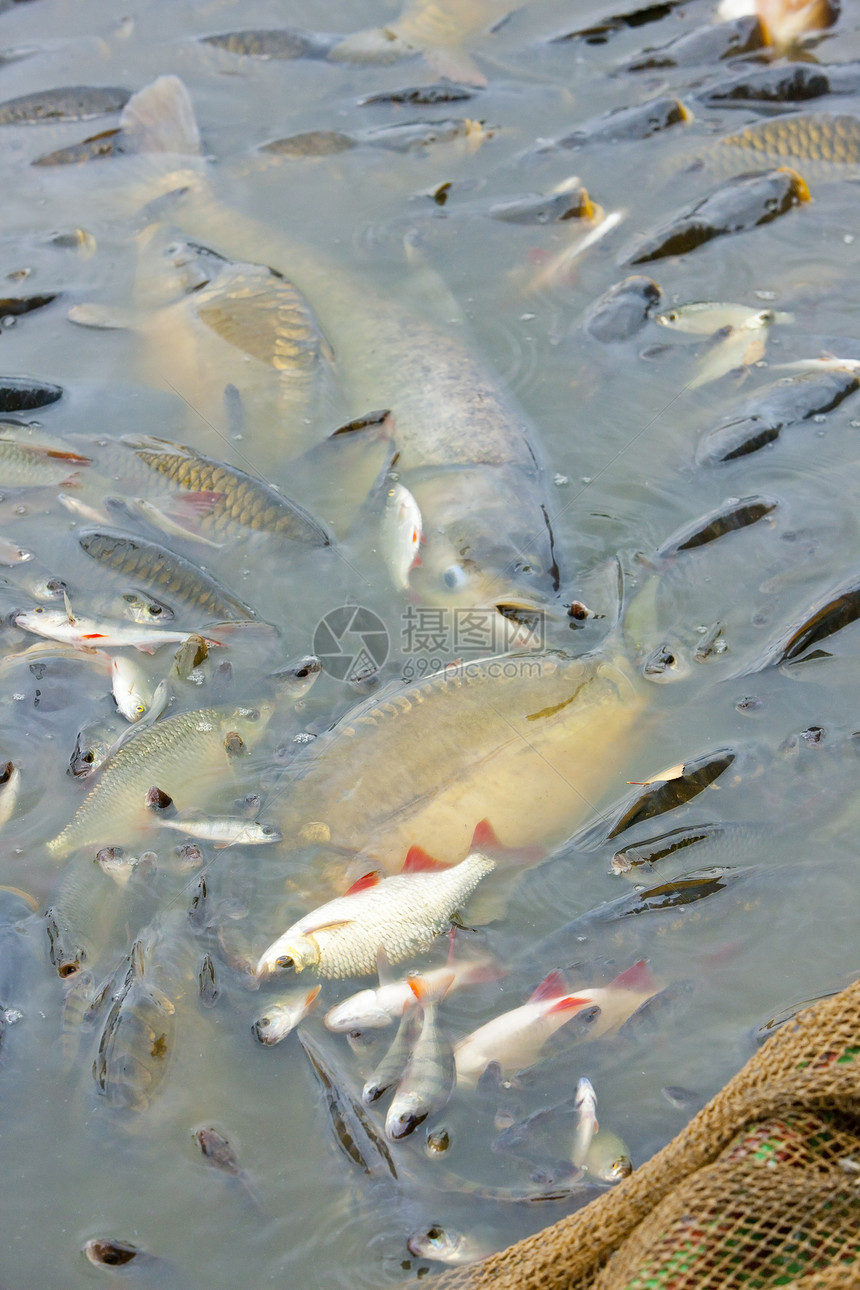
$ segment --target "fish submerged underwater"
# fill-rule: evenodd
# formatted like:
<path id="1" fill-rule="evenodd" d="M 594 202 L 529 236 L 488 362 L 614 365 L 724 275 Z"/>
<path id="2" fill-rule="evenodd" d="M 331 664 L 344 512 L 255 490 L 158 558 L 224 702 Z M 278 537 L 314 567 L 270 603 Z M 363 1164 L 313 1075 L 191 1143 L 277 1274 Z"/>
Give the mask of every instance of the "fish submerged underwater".
<path id="1" fill-rule="evenodd" d="M 244 1283 L 400 1284 L 503 1248 L 619 1183 L 736 1071 L 788 1003 L 836 990 L 857 965 L 853 888 L 857 580 L 854 478 L 859 351 L 851 197 L 860 106 L 847 71 L 860 56 L 860 22 L 819 4 L 720 16 L 714 6 L 608 6 L 589 15 L 492 0 L 344 5 L 150 6 L 121 19 L 107 2 L 0 6 L 0 152 L 10 175 L 0 312 L 0 673 L 0 1088 L 4 1109 L 0 1282 L 11 1290 L 48 1278 L 72 1290 L 107 1272 L 203 1290 Z M 814 112 L 785 96 L 815 87 Z"/>

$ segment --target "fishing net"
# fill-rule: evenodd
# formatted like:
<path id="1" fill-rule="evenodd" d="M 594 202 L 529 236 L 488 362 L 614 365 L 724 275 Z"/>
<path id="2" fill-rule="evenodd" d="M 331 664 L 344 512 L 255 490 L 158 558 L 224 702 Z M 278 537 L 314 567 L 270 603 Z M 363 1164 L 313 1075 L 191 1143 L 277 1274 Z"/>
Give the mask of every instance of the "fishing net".
<path id="1" fill-rule="evenodd" d="M 448 1271 L 432 1281 L 433 1290 L 716 1290 L 849 1290 L 860 1285 L 860 981 L 806 1010 L 779 1029 L 714 1099 L 662 1150 L 619 1185 L 574 1214 L 466 1270 Z"/>

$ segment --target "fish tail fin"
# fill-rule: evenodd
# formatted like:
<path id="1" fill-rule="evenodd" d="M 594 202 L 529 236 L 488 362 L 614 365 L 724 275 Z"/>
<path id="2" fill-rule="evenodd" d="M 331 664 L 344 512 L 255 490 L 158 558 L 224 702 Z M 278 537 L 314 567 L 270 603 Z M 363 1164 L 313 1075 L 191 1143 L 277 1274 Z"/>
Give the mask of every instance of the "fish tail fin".
<path id="1" fill-rule="evenodd" d="M 133 151 L 198 157 L 202 155 L 200 135 L 189 93 L 184 83 L 176 75 L 162 75 L 129 98 L 120 116 L 120 128 Z"/>

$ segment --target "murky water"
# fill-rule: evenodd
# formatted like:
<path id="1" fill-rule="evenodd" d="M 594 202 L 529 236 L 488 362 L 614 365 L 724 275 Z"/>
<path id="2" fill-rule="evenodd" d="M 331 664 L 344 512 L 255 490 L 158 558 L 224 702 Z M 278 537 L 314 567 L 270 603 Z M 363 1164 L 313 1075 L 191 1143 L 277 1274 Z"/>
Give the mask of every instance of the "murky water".
<path id="1" fill-rule="evenodd" d="M 674 684 L 647 685 L 642 712 L 557 854 L 510 885 L 506 916 L 470 934 L 511 973 L 445 1001 L 442 1019 L 455 1036 L 520 1003 L 549 969 L 577 961 L 587 984 L 646 958 L 672 1002 L 627 1038 L 556 1046 L 519 1087 L 485 1099 L 461 1091 L 437 1120 L 452 1136 L 444 1168 L 481 1184 L 526 1188 L 535 1166 L 491 1151 L 496 1111 L 524 1114 L 569 1098 L 581 1074 L 596 1086 L 601 1126 L 621 1134 L 637 1164 L 668 1140 L 689 1116 L 660 1096 L 665 1084 L 710 1097 L 754 1050 L 753 1029 L 787 1005 L 838 987 L 860 967 L 855 874 L 857 728 L 856 626 L 825 642 L 826 658 L 743 676 L 770 640 L 856 572 L 858 398 L 784 431 L 773 447 L 719 466 L 694 465 L 699 436 L 785 361 L 858 354 L 856 171 L 809 170 L 813 200 L 769 224 L 651 266 L 665 305 L 720 299 L 793 312 L 770 332 L 765 368 L 688 389 L 699 369 L 695 339 L 648 324 L 628 341 L 603 346 L 581 331 L 583 311 L 620 277 L 633 238 L 724 182 L 707 164 L 715 136 L 756 118 L 745 109 L 706 109 L 694 94 L 713 67 L 625 73 L 627 58 L 711 20 L 711 6 L 694 2 L 647 27 L 623 29 L 602 43 L 547 38 L 602 19 L 613 5 L 533 2 L 469 45 L 489 84 L 465 101 L 427 106 L 362 103 L 367 96 L 436 80 L 422 59 L 388 65 L 243 59 L 196 38 L 233 29 L 289 26 L 334 34 L 395 20 L 389 3 L 80 5 L 40 0 L 0 15 L 0 48 L 28 54 L 2 67 L 2 99 L 62 85 L 142 86 L 168 72 L 185 80 L 200 125 L 212 199 L 208 223 L 186 204 L 139 208 L 170 187 L 155 158 L 113 157 L 80 166 L 31 168 L 32 159 L 117 125 L 117 115 L 60 124 L 0 125 L 5 176 L 0 265 L 7 296 L 59 293 L 47 308 L 3 322 L 0 369 L 62 384 L 62 400 L 25 416 L 32 442 L 54 441 L 94 457 L 58 488 L 4 489 L 1 532 L 35 557 L 2 570 L 2 613 L 37 603 L 46 579 L 63 579 L 76 613 L 118 614 L 128 581 L 86 558 L 76 536 L 89 522 L 59 505 L 58 490 L 98 507 L 107 492 L 158 497 L 170 490 L 126 479 L 109 442 L 123 435 L 160 435 L 267 479 L 332 526 L 336 548 L 303 548 L 258 535 L 207 548 L 160 535 L 246 600 L 278 633 L 236 631 L 191 682 L 176 682 L 179 710 L 215 703 L 249 706 L 271 691 L 266 675 L 313 647 L 317 622 L 338 605 L 361 604 L 382 617 L 392 645 L 384 676 L 422 676 L 437 665 L 486 653 L 490 639 L 455 640 L 450 608 L 435 643 L 418 647 L 414 602 L 389 576 L 379 526 L 385 443 L 293 463 L 345 421 L 387 404 L 321 356 L 307 407 L 297 414 L 269 370 L 197 325 L 187 297 L 163 284 L 164 248 L 185 237 L 297 278 L 294 244 L 311 248 L 487 358 L 521 408 L 545 459 L 561 602 L 579 597 L 602 614 L 576 631 L 559 609 L 547 619 L 548 645 L 617 653 L 616 559 L 624 575 L 625 650 L 638 663 L 665 642 L 685 666 Z M 555 1203 L 504 1205 L 445 1190 L 422 1149 L 423 1129 L 396 1151 L 400 1182 L 367 1176 L 339 1150 L 315 1078 L 294 1036 L 269 1051 L 250 1030 L 268 1001 L 215 956 L 219 996 L 211 1008 L 199 1001 L 198 971 L 212 939 L 188 922 L 201 868 L 178 858 L 166 831 L 130 840 L 157 857 L 120 888 L 82 853 L 57 860 L 44 845 L 68 823 L 88 786 L 65 774 L 79 728 L 97 717 L 121 731 L 100 657 L 57 647 L 19 658 L 36 638 L 9 624 L 3 630 L 0 752 L 22 771 L 21 799 L 2 836 L 2 883 L 30 894 L 36 912 L 6 894 L 11 931 L 0 943 L 0 1004 L 8 1016 L 0 1047 L 0 1282 L 10 1290 L 49 1280 L 70 1288 L 101 1278 L 80 1251 L 96 1235 L 129 1240 L 153 1257 L 128 1269 L 144 1285 L 386 1285 L 428 1270 L 405 1246 L 413 1228 L 434 1222 L 473 1230 L 488 1248 L 498 1247 L 584 1203 L 593 1187 Z M 691 905 L 600 921 L 588 913 L 635 889 L 609 867 L 618 845 L 587 829 L 649 776 L 722 747 L 737 754 L 729 769 L 690 804 L 630 831 L 635 840 L 706 821 L 734 827 L 668 860 L 644 881 L 728 865 L 726 887 Z M 66 913 L 96 986 L 111 977 L 141 932 L 155 998 L 153 1032 L 127 1079 L 148 1104 L 138 1111 L 110 1105 L 92 1077 L 105 1015 L 86 1025 L 50 961 L 43 912 L 50 904 Z M 329 895 L 343 857 L 287 859 L 278 848 L 213 849 L 202 842 L 208 897 L 228 943 L 254 959 L 289 922 Z M 294 792 L 295 734 L 321 731 L 362 696 L 327 673 L 293 711 L 285 697 L 250 756 L 233 764 L 217 805 L 260 793 L 259 818 L 275 820 Z M 584 233 L 577 221 L 523 226 L 487 218 L 494 202 L 551 190 L 575 174 L 620 226 L 554 278 L 546 266 Z M 265 142 L 306 131 L 356 132 L 459 116 L 484 127 L 404 152 L 366 146 L 318 157 L 278 157 L 257 151 Z M 670 92 L 681 95 L 694 117 L 649 139 L 535 154 L 535 143 L 563 136 L 597 114 Z M 776 498 L 772 516 L 652 571 L 647 558 L 678 528 L 735 496 Z M 191 1135 L 210 1125 L 230 1139 L 255 1194 L 205 1163 Z M 357 1092 L 372 1061 L 309 1020 L 344 1086 Z M 849 4 L 837 30 L 814 47 L 822 63 L 857 58 L 860 30 Z M 374 307 L 345 286 L 339 333 L 372 325 Z M 74 306 L 98 306 L 123 327 L 86 329 L 67 319 Z M 170 668 L 170 648 L 139 660 L 153 684 Z M 696 645 L 719 622 L 724 650 L 695 662 Z M 216 674 L 221 655 L 233 664 L 232 682 Z M 326 983 L 326 1007 L 349 988 Z"/>

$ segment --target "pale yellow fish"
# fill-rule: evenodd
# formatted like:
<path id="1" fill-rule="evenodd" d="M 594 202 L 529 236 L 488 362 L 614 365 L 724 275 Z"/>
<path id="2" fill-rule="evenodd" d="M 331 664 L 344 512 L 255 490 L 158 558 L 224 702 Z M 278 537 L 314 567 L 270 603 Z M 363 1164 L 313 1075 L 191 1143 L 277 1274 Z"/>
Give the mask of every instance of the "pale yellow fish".
<path id="1" fill-rule="evenodd" d="M 381 538 L 384 557 L 395 586 L 409 590 L 409 574 L 413 567 L 420 562 L 419 552 L 423 530 L 423 523 L 420 510 L 411 492 L 399 483 L 394 483 L 387 491 L 381 527 Z"/>
<path id="2" fill-rule="evenodd" d="M 495 868 L 494 860 L 475 852 L 458 864 L 444 870 L 398 874 L 381 880 L 376 874 L 360 880 L 349 893 L 329 902 L 301 918 L 267 948 L 259 960 L 257 971 L 260 976 L 289 968 L 301 971 L 307 967 L 326 977 L 360 976 L 374 971 L 380 947 L 392 964 L 427 949 L 436 937 L 450 926 L 452 916 L 463 906 L 482 878 Z"/>
<path id="3" fill-rule="evenodd" d="M 255 708 L 210 708 L 177 714 L 136 733 L 105 765 L 94 786 L 64 829 L 47 843 L 49 852 L 59 859 L 77 848 L 115 846 L 142 835 L 152 826 L 152 816 L 145 804 L 145 797 L 154 780 L 166 786 L 175 801 L 190 804 L 209 794 L 230 777 L 231 757 L 227 747 L 229 734 L 238 733 L 247 744 L 253 744 L 265 727 L 273 711 L 271 703 Z"/>

